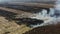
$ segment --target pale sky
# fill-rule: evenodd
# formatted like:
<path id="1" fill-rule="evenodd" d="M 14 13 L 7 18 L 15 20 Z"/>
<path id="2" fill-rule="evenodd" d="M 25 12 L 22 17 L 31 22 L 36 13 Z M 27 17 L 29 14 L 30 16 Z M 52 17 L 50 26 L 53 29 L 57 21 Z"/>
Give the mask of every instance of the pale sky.
<path id="1" fill-rule="evenodd" d="M 16 1 L 21 2 L 25 2 L 29 1 L 30 2 L 34 2 L 38 1 L 39 2 L 44 1 L 42 2 L 51 1 L 56 1 L 54 0 L 0 0 L 0 2 L 5 2 Z"/>

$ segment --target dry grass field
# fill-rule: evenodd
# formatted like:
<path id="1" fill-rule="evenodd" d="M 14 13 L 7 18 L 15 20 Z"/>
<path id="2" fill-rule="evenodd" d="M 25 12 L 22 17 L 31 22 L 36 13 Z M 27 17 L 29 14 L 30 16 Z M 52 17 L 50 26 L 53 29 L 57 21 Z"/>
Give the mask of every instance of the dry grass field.
<path id="1" fill-rule="evenodd" d="M 0 16 L 0 34 L 22 34 L 32 29 L 23 24 L 21 25 L 16 24 L 14 21 L 11 21 L 11 22 L 5 19 L 4 17 Z"/>
<path id="2" fill-rule="evenodd" d="M 14 21 L 9 21 L 5 19 L 7 17 L 0 16 L 0 34 L 22 34 L 32 29 L 33 28 L 28 27 L 24 24 L 19 25 Z M 26 17 L 29 15 L 25 14 L 27 13 L 19 10 L 12 9 L 1 7 L 0 6 L 0 10 L 3 10 L 15 13 L 18 13 L 20 15 L 24 14 Z M 18 11 L 20 12 L 17 12 Z M 28 14 L 29 14 L 29 13 L 28 12 Z M 30 12 L 30 14 L 31 14 L 31 13 Z"/>
<path id="3" fill-rule="evenodd" d="M 26 24 L 23 24 L 19 25 L 14 21 L 9 21 L 4 18 L 6 17 L 0 16 L 0 34 L 60 34 L 60 24 L 48 26 L 46 26 L 35 28 L 34 29 L 26 26 Z M 4 10 L 10 12 L 16 13 L 18 14 L 16 18 L 26 17 L 30 17 L 34 15 L 33 14 L 28 12 L 26 12 L 19 10 L 8 8 L 4 7 L 0 7 L 0 10 Z M 47 9 L 48 8 L 53 7 L 51 4 L 50 7 L 48 5 Z M 46 5 L 44 6 L 45 7 L 46 7 Z M 27 4 L 26 3 L 26 5 L 27 5 Z M 37 5 L 38 5 L 38 4 L 37 3 Z M 39 6 L 40 6 L 40 5 L 39 4 Z M 17 11 L 18 11 L 19 12 L 17 12 Z M 43 7 L 43 6 L 42 6 L 42 7 Z"/>

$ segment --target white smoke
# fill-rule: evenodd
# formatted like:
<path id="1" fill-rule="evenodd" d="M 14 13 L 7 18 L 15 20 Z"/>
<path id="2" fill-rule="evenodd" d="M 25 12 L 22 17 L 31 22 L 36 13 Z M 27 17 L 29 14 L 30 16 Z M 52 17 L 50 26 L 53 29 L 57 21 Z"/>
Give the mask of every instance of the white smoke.
<path id="1" fill-rule="evenodd" d="M 47 14 L 47 10 L 43 9 L 42 12 L 36 13 L 38 14 L 34 14 L 37 16 L 33 17 L 30 18 L 33 18 L 43 20 L 44 20 L 44 23 L 35 25 L 30 25 L 34 27 L 33 28 L 41 26 L 44 26 L 54 24 L 54 25 L 58 23 L 59 21 L 60 23 L 60 0 L 57 0 L 55 6 L 54 4 L 54 8 L 50 8 L 50 10 L 49 14 Z M 57 14 L 59 15 L 56 15 Z"/>
<path id="2" fill-rule="evenodd" d="M 41 24 L 37 24 L 37 25 L 30 25 L 33 26 L 34 29 L 35 27 L 39 27 L 39 26 L 45 26 L 45 25 L 54 24 L 52 23 L 54 21 L 55 22 L 56 21 L 56 16 L 54 15 L 54 8 L 50 8 L 50 11 L 49 14 L 47 14 L 47 10 L 44 9 L 41 12 L 34 14 L 35 16 L 31 17 L 31 18 L 34 18 L 34 19 L 40 19 L 40 20 L 44 20 L 44 23 Z M 50 23 L 51 22 L 51 23 Z"/>
<path id="3" fill-rule="evenodd" d="M 55 10 L 59 10 L 60 12 L 60 0 L 56 0 L 55 7 L 54 5 L 55 9 Z"/>

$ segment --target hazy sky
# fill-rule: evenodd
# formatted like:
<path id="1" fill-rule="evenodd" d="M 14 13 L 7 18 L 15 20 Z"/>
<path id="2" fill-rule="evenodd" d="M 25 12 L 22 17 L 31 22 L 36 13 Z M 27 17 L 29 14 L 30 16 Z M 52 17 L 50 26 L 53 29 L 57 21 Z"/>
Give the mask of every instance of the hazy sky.
<path id="1" fill-rule="evenodd" d="M 50 1 L 54 1 L 52 0 L 0 0 L 0 2 L 11 2 L 9 1 L 16 2 L 14 1 L 23 2 L 28 2 L 26 1 L 31 2 L 35 2 L 39 1 L 37 2 L 45 1 L 43 2 Z"/>

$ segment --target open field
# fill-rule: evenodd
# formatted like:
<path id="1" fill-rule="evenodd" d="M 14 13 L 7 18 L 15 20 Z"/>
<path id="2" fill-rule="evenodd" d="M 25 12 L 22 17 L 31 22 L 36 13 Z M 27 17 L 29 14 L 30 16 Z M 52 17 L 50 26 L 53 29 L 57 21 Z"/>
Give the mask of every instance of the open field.
<path id="1" fill-rule="evenodd" d="M 39 27 L 33 29 L 25 33 L 26 34 L 60 34 L 60 23 L 55 25 L 50 25 Z"/>
<path id="2" fill-rule="evenodd" d="M 50 3 L 52 4 L 44 3 L 11 3 L 9 4 L 21 5 L 29 6 L 38 7 L 46 8 L 50 8 L 54 7 L 54 4 Z"/>
<path id="3" fill-rule="evenodd" d="M 9 14 L 8 12 L 16 13 L 20 15 L 24 13 L 27 18 L 28 15 L 26 14 L 27 12 L 22 11 L 13 9 L 6 8 L 4 7 L 0 7 L 0 13 L 1 11 L 0 16 L 0 34 L 22 34 L 32 29 L 33 28 L 28 27 L 24 24 L 19 25 L 14 21 L 10 21 L 5 19 L 8 17 L 7 12 Z M 5 17 L 6 15 L 7 17 Z M 18 12 L 17 13 L 17 11 L 18 11 Z M 32 13 L 30 13 L 30 14 L 31 14 Z M 29 14 L 29 13 L 28 13 L 28 14 Z M 27 15 L 27 16 L 26 16 L 26 15 Z"/>
<path id="4" fill-rule="evenodd" d="M 6 19 L 8 17 L 12 15 L 11 14 L 13 13 L 18 15 L 16 15 L 16 18 L 29 17 L 34 16 L 33 13 L 20 10 L 19 8 L 19 10 L 11 8 L 5 7 L 7 6 L 1 7 L 0 5 L 0 11 L 1 12 L 0 14 L 0 34 L 56 34 L 54 33 L 59 34 L 60 34 L 60 24 L 56 25 L 46 26 L 35 28 L 34 29 L 27 26 L 25 25 L 27 24 L 22 24 L 18 25 L 14 20 L 10 21 Z M 16 4 L 19 5 L 32 6 L 37 7 L 50 8 L 55 6 L 52 4 L 46 4 L 40 3 L 42 4 L 38 3 L 39 4 L 35 3 L 25 3 L 27 4 L 22 3 L 20 4 Z M 9 13 L 7 12 L 12 12 L 10 15 L 10 13 Z M 2 13 L 4 14 L 2 16 Z M 13 4 L 14 4 L 14 3 L 13 2 Z M 36 9 L 36 8 L 35 7 L 35 9 Z M 4 11 L 5 11 L 5 12 L 4 13 Z M 9 14 L 9 15 L 8 16 L 8 14 Z M 6 16 L 7 16 L 7 17 L 6 17 Z"/>
<path id="5" fill-rule="evenodd" d="M 32 29 L 23 24 L 21 25 L 16 24 L 14 21 L 9 21 L 4 18 L 5 17 L 0 16 L 0 34 L 22 34 Z"/>
<path id="6" fill-rule="evenodd" d="M 5 4 L 10 5 L 8 4 L 12 5 L 16 5 L 20 6 L 21 5 L 28 6 L 37 7 L 48 8 L 53 8 L 55 4 L 56 3 L 26 3 L 20 2 L 22 3 L 16 2 L 13 2 L 9 3 L 4 3 L 5 6 Z"/>

